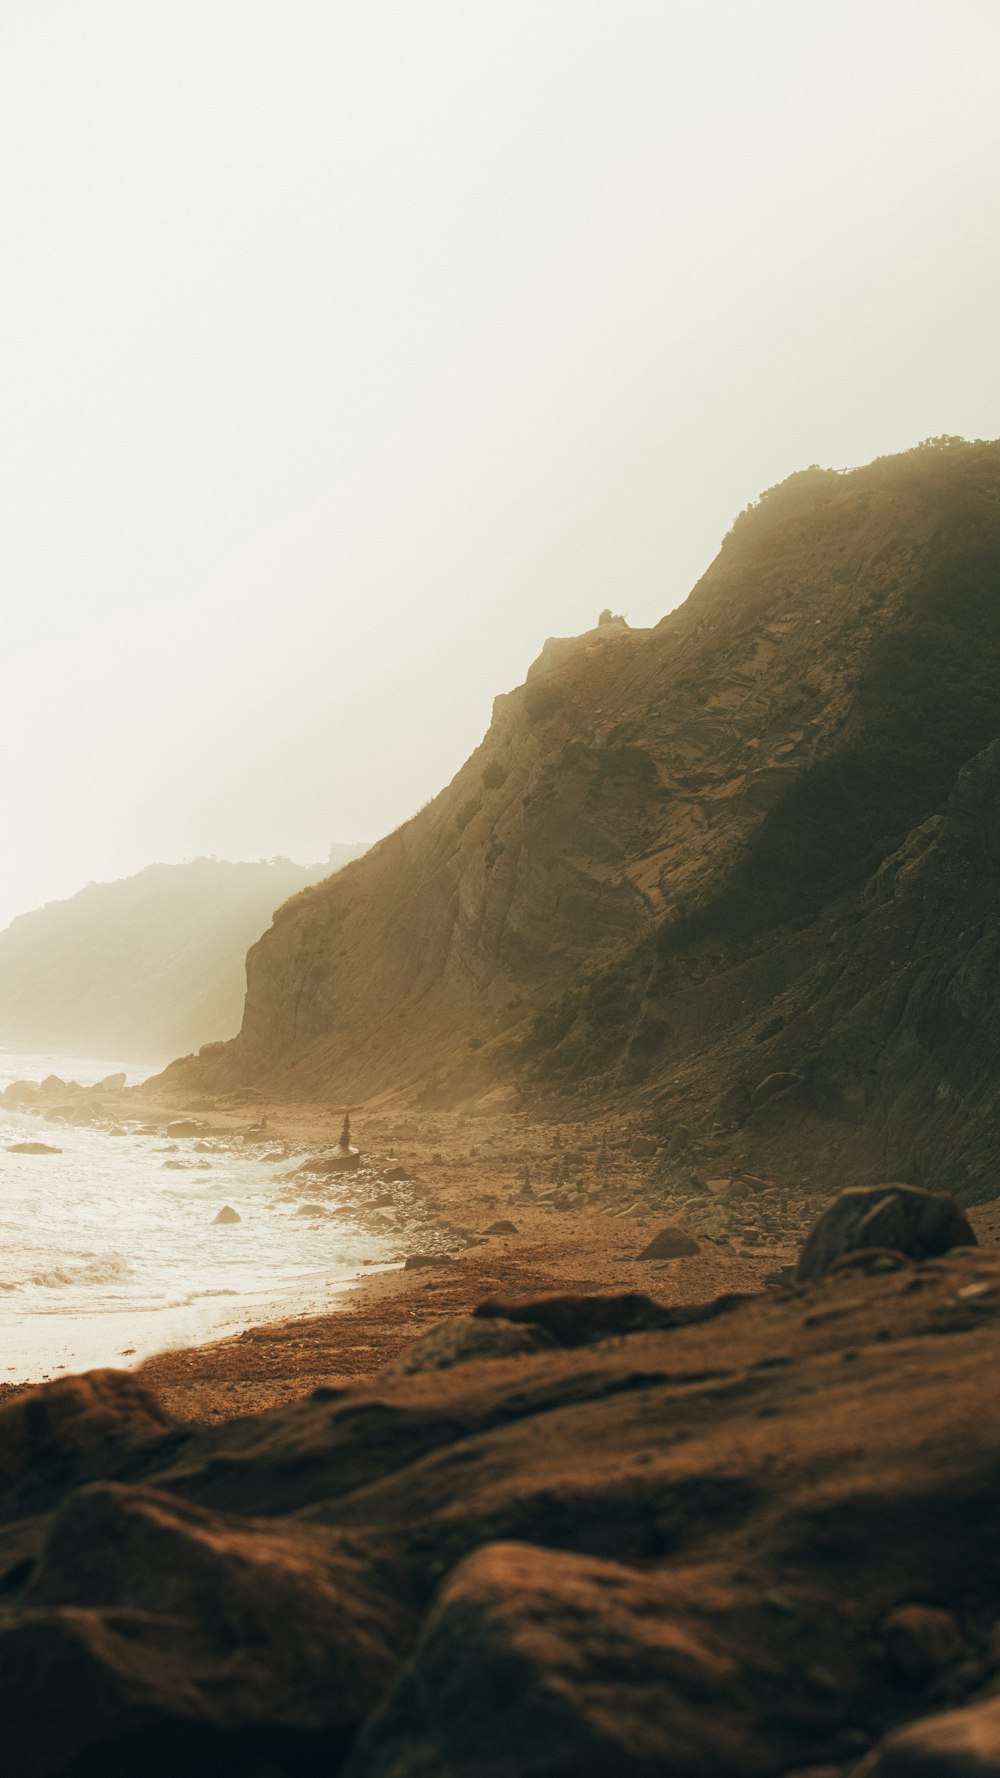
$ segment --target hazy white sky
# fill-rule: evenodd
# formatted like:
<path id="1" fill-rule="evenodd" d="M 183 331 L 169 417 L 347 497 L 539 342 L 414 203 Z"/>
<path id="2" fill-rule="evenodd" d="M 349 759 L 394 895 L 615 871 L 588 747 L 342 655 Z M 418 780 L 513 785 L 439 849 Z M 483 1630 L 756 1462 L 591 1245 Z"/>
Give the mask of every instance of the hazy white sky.
<path id="1" fill-rule="evenodd" d="M 332 839 L 378 838 L 442 786 L 487 727 L 492 695 L 518 682 L 547 635 L 586 629 L 605 603 L 649 624 L 684 597 L 737 511 L 776 479 L 813 461 L 842 467 L 938 433 L 1000 433 L 1000 7 L 995 0 L 190 0 L 3 0 L 0 15 L 0 725 L 3 771 L 0 920 L 85 883 L 190 855 L 323 857 Z"/>

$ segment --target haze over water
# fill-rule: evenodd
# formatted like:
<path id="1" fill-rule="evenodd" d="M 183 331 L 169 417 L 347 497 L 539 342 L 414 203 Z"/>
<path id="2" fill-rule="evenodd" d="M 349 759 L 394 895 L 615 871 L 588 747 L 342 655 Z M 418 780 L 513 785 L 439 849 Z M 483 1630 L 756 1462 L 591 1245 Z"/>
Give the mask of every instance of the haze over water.
<path id="1" fill-rule="evenodd" d="M 296 1210 L 316 1189 L 281 1190 L 290 1161 L 269 1163 L 221 1144 L 210 1153 L 197 1152 L 191 1139 L 168 1145 L 163 1137 L 59 1124 L 0 1104 L 0 1179 L 4 1208 L 0 1289 L 0 1381 L 12 1382 L 107 1364 L 127 1366 L 170 1346 L 197 1343 L 285 1313 L 324 1311 L 365 1260 L 385 1258 L 387 1245 L 329 1209 L 321 1219 L 301 1218 Z M 125 1066 L 131 1085 L 148 1073 L 118 1062 L 0 1052 L 0 1090 L 16 1079 L 42 1080 L 50 1073 L 88 1085 Z M 62 1149 L 59 1154 L 9 1154 L 10 1144 L 35 1140 Z M 214 1226 L 213 1218 L 225 1203 L 239 1210 L 240 1224 Z M 189 1162 L 182 1170 L 164 1167 L 168 1159 Z"/>

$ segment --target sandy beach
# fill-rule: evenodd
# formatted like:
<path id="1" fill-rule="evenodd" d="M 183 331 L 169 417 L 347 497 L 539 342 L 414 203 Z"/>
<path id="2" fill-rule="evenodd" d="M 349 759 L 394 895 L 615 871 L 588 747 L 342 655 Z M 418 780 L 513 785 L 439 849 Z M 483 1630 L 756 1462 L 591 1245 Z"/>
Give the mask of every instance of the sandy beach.
<path id="1" fill-rule="evenodd" d="M 550 1293 L 644 1292 L 665 1303 L 693 1303 L 731 1292 L 757 1292 L 765 1274 L 792 1260 L 792 1249 L 783 1247 L 744 1261 L 705 1243 L 698 1255 L 665 1262 L 640 1262 L 634 1256 L 664 1220 L 647 1213 L 616 1227 L 594 1211 L 560 1218 L 557 1231 L 543 1212 L 520 1212 L 516 1235 L 497 1237 L 433 1270 L 393 1269 L 359 1283 L 329 1315 L 297 1317 L 261 1326 L 229 1339 L 158 1355 L 140 1367 L 139 1373 L 174 1417 L 208 1422 L 254 1412 L 301 1397 L 317 1387 L 333 1387 L 364 1381 L 431 1327 L 450 1316 L 466 1314 L 486 1299 L 508 1300 Z"/>

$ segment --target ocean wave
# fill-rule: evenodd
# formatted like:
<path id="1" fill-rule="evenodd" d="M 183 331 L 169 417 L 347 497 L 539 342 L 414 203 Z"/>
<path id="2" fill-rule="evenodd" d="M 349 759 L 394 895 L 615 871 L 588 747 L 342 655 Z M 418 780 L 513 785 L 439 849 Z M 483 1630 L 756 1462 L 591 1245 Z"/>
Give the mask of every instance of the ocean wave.
<path id="1" fill-rule="evenodd" d="M 126 1257 L 116 1252 L 87 1258 L 83 1262 L 59 1264 L 33 1274 L 28 1281 L 39 1288 L 55 1288 L 84 1285 L 96 1286 L 110 1284 L 130 1276 L 131 1267 Z"/>

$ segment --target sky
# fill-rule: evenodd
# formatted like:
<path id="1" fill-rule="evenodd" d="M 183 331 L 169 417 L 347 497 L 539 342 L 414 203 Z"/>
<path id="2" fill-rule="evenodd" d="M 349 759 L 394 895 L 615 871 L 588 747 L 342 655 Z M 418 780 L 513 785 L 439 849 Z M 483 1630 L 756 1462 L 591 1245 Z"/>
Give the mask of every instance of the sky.
<path id="1" fill-rule="evenodd" d="M 333 840 L 378 839 L 448 782 L 489 725 L 492 696 L 519 683 L 547 637 L 587 630 L 605 604 L 651 625 L 686 596 L 738 511 L 784 476 L 813 462 L 845 468 L 938 434 L 1000 434 L 1000 6 L 990 0 L 282 0 L 3 0 L 0 34 L 0 922 L 84 885 L 189 856 L 324 858 Z"/>

